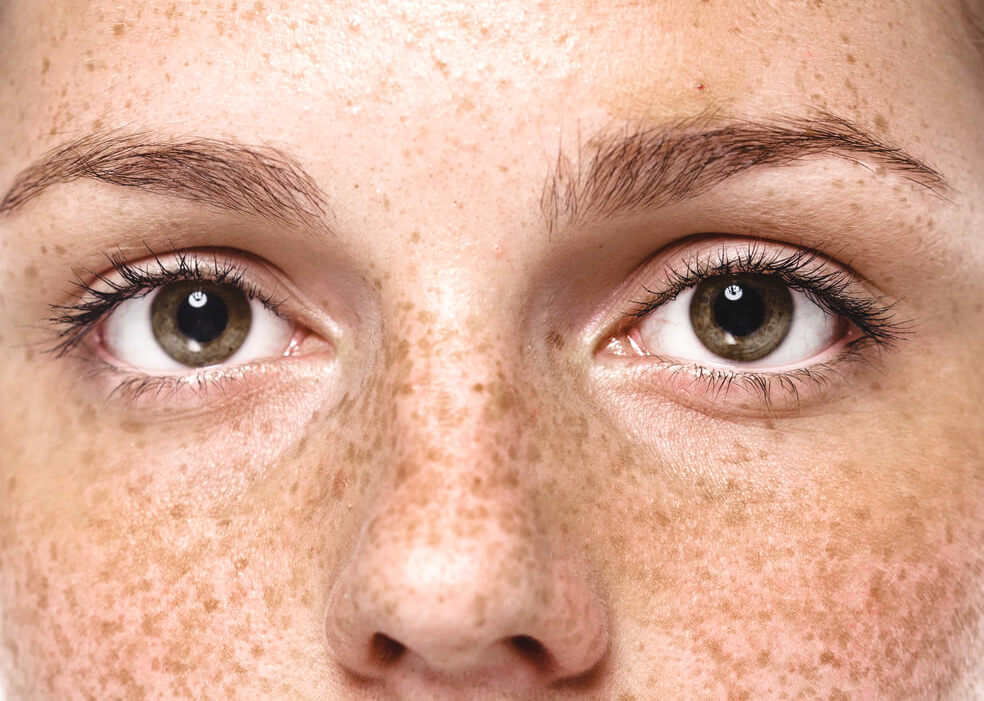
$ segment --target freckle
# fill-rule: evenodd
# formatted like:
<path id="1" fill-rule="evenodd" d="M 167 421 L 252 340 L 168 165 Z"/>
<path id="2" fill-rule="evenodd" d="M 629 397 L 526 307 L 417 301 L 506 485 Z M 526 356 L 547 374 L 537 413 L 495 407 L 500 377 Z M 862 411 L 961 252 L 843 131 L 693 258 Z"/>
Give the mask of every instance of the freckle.
<path id="1" fill-rule="evenodd" d="M 120 427 L 123 432 L 130 434 L 139 434 L 145 432 L 145 425 L 135 422 L 129 421 L 125 421 L 121 423 Z"/>
<path id="2" fill-rule="evenodd" d="M 282 597 L 278 595 L 274 587 L 268 585 L 263 588 L 263 598 L 268 607 L 274 609 L 279 608 L 282 602 Z"/>
<path id="3" fill-rule="evenodd" d="M 24 276 L 28 279 L 37 279 L 38 275 L 37 269 L 32 265 L 28 265 L 24 270 Z"/>
<path id="4" fill-rule="evenodd" d="M 116 36 L 121 36 L 125 33 L 126 29 L 124 22 L 116 22 L 113 26 L 113 34 Z"/>
<path id="5" fill-rule="evenodd" d="M 886 131 L 888 127 L 888 122 L 884 116 L 880 114 L 876 114 L 874 119 L 874 123 L 877 128 L 882 131 Z"/>
<path id="6" fill-rule="evenodd" d="M 846 59 L 848 63 L 852 64 L 856 62 L 856 58 L 850 53 L 846 55 Z"/>
<path id="7" fill-rule="evenodd" d="M 219 603 L 217 599 L 213 598 L 209 598 L 209 599 L 203 602 L 203 607 L 207 613 L 211 613 L 217 608 Z"/>
<path id="8" fill-rule="evenodd" d="M 48 57 L 44 57 L 42 60 L 42 64 L 41 73 L 43 74 L 47 73 L 50 68 L 50 61 Z"/>
<path id="9" fill-rule="evenodd" d="M 332 490 L 333 496 L 337 499 L 341 499 L 344 495 L 345 489 L 347 485 L 347 480 L 342 470 L 338 469 L 335 473 L 332 485 Z"/>

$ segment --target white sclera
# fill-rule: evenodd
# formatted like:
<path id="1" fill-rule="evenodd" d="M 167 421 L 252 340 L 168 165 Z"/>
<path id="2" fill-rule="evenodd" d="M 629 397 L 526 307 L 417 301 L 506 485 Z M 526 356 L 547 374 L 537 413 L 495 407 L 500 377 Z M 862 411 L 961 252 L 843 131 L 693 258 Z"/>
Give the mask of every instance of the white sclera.
<path id="1" fill-rule="evenodd" d="M 645 351 L 654 355 L 718 366 L 758 368 L 777 368 L 796 364 L 814 357 L 828 348 L 836 341 L 840 327 L 839 319 L 813 302 L 802 292 L 791 290 L 793 305 L 793 320 L 787 335 L 777 348 L 767 356 L 752 362 L 743 362 L 722 358 L 705 347 L 694 331 L 690 318 L 690 304 L 696 288 L 688 288 L 671 301 L 660 306 L 647 316 L 638 326 L 639 339 Z"/>
<path id="2" fill-rule="evenodd" d="M 118 305 L 103 323 L 103 342 L 110 355 L 122 364 L 140 370 L 157 373 L 177 373 L 189 371 L 189 367 L 171 358 L 161 347 L 155 337 L 152 326 L 151 313 L 153 301 L 160 290 L 155 290 L 144 296 L 132 298 Z M 243 345 L 231 356 L 219 365 L 226 366 L 240 365 L 258 359 L 283 355 L 288 347 L 293 333 L 292 325 L 254 298 L 249 301 L 251 316 L 251 326 Z"/>

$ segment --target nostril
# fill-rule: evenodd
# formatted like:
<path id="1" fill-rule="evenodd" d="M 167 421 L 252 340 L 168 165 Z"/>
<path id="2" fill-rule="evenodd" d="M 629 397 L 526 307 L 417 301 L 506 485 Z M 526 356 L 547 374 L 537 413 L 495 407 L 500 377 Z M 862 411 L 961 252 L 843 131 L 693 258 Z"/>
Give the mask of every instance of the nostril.
<path id="1" fill-rule="evenodd" d="M 532 665 L 536 669 L 541 672 L 547 671 L 553 664 L 553 660 L 543 644 L 534 638 L 526 635 L 518 635 L 507 638 L 507 644 L 513 648 L 523 660 Z"/>
<path id="2" fill-rule="evenodd" d="M 407 648 L 401 643 L 382 633 L 377 633 L 372 636 L 370 647 L 370 651 L 371 659 L 376 663 L 384 666 L 388 666 L 395 663 L 402 657 Z"/>

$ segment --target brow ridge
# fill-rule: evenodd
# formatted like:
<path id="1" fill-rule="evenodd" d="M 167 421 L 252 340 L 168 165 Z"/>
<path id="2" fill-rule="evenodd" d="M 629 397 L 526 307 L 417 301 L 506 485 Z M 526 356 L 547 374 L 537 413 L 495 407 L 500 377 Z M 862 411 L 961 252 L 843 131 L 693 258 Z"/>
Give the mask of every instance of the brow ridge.
<path id="1" fill-rule="evenodd" d="M 837 156 L 867 167 L 879 166 L 943 197 L 949 188 L 943 174 L 901 149 L 880 140 L 856 123 L 826 112 L 815 112 L 813 116 L 759 121 L 740 120 L 713 127 L 714 115 L 707 113 L 672 124 L 642 129 L 625 129 L 616 133 L 602 133 L 579 145 L 573 162 L 562 149 L 541 193 L 540 208 L 551 234 L 563 223 L 575 225 L 591 217 L 606 218 L 622 212 L 658 209 L 700 195 L 723 182 L 755 168 L 789 166 L 817 156 Z"/>
<path id="2" fill-rule="evenodd" d="M 328 215 L 326 198 L 312 177 L 284 152 L 270 146 L 251 146 L 228 140 L 209 138 L 161 139 L 144 132 L 111 131 L 88 134 L 49 151 L 19 174 L 0 202 L 0 214 L 14 212 L 52 186 L 85 178 L 196 202 L 231 211 L 262 216 L 282 222 L 307 223 L 324 220 Z"/>

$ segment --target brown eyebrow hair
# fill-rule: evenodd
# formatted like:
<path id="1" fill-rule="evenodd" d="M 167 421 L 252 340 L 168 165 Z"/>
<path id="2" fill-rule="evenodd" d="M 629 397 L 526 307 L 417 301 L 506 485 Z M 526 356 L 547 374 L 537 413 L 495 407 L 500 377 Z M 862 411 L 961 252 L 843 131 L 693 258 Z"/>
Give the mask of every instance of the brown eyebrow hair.
<path id="1" fill-rule="evenodd" d="M 592 217 L 609 217 L 618 212 L 660 208 L 702 194 L 723 181 L 760 166 L 778 167 L 798 163 L 811 156 L 833 155 L 864 165 L 875 163 L 943 197 L 949 188 L 942 174 L 900 148 L 885 143 L 851 121 L 820 111 L 815 116 L 764 121 L 736 121 L 718 126 L 709 126 L 716 120 L 713 114 L 704 114 L 670 125 L 597 136 L 579 148 L 574 163 L 562 150 L 541 194 L 540 205 L 550 233 L 564 222 L 571 226 Z"/>
<path id="2" fill-rule="evenodd" d="M 564 222 L 575 224 L 590 216 L 605 217 L 624 211 L 659 208 L 703 193 L 720 183 L 755 167 L 791 165 L 811 156 L 832 155 L 863 164 L 870 161 L 942 196 L 949 188 L 941 173 L 895 146 L 888 145 L 854 123 L 826 112 L 811 117 L 756 121 L 737 121 L 714 127 L 715 117 L 709 113 L 656 128 L 598 135 L 579 148 L 575 164 L 562 151 L 541 193 L 540 206 L 551 233 Z M 52 185 L 87 178 L 189 200 L 232 211 L 263 216 L 278 221 L 323 226 L 329 212 L 323 192 L 298 163 L 278 149 L 207 138 L 172 140 L 153 139 L 143 132 L 124 133 L 117 131 L 87 135 L 50 151 L 20 173 L 0 203 L 0 214 L 13 212 Z"/>
<path id="3" fill-rule="evenodd" d="M 230 211 L 259 215 L 283 222 L 314 223 L 327 217 L 326 198 L 312 177 L 281 150 L 264 146 L 249 146 L 226 140 L 203 138 L 169 140 L 155 139 L 145 133 L 112 131 L 91 134 L 69 142 L 47 153 L 19 174 L 0 202 L 0 214 L 13 212 L 55 184 L 86 178 L 202 203 Z"/>

